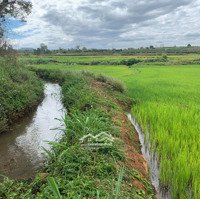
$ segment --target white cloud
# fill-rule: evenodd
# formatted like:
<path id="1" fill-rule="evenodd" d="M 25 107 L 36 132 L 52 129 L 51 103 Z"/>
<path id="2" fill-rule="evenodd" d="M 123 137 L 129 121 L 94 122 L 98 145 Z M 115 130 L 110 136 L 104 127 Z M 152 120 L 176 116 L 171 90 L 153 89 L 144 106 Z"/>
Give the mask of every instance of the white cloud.
<path id="1" fill-rule="evenodd" d="M 66 48 L 78 45 L 89 47 L 105 48 L 113 46 L 117 48 L 124 47 L 137 47 L 151 45 L 158 45 L 162 43 L 166 45 L 185 45 L 189 43 L 197 46 L 200 42 L 199 33 L 200 25 L 199 15 L 200 7 L 200 0 L 184 0 L 180 1 L 168 0 L 144 0 L 142 1 L 134 0 L 61 0 L 57 1 L 47 0 L 32 0 L 33 6 L 32 14 L 28 16 L 26 24 L 13 30 L 24 37 L 14 41 L 17 47 L 38 47 L 40 43 L 45 43 L 51 48 L 55 48 L 62 47 Z"/>

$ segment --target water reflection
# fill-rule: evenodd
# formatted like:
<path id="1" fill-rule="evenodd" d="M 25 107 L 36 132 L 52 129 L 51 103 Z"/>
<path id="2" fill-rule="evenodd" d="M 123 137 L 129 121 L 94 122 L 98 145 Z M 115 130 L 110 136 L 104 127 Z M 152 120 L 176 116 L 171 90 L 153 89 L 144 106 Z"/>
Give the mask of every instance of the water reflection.
<path id="1" fill-rule="evenodd" d="M 152 184 L 155 188 L 156 192 L 156 198 L 159 199 L 169 199 L 173 198 L 171 196 L 170 190 L 163 190 L 163 189 L 160 183 L 159 176 L 159 162 L 157 157 L 155 154 L 151 153 L 150 147 L 149 136 L 151 136 L 147 134 L 147 136 L 146 140 L 143 132 L 140 126 L 137 122 L 133 115 L 129 114 L 128 113 L 128 117 L 130 121 L 134 127 L 138 134 L 141 146 L 141 151 L 148 163 L 149 168 L 150 172 L 150 177 Z"/>
<path id="2" fill-rule="evenodd" d="M 42 147 L 49 149 L 50 147 L 46 141 L 53 141 L 58 140 L 62 133 L 60 130 L 50 130 L 64 125 L 61 121 L 54 119 L 56 118 L 60 119 L 64 118 L 65 110 L 61 101 L 61 88 L 58 84 L 46 83 L 44 93 L 45 93 L 45 97 L 41 104 L 38 107 L 36 111 L 31 114 L 27 117 L 21 120 L 20 123 L 14 125 L 11 131 L 7 133 L 0 135 L 0 174 L 5 175 L 11 178 L 16 179 L 27 178 L 32 177 L 37 169 L 42 165 L 44 160 Z"/>

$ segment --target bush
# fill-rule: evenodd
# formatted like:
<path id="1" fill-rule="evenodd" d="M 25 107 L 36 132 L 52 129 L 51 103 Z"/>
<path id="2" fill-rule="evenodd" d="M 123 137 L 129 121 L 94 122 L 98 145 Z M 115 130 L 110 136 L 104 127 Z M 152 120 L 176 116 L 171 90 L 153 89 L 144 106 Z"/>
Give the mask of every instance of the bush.
<path id="1" fill-rule="evenodd" d="M 140 62 L 142 61 L 132 58 L 134 59 L 124 60 L 123 60 L 119 63 L 122 65 L 131 66 Z"/>

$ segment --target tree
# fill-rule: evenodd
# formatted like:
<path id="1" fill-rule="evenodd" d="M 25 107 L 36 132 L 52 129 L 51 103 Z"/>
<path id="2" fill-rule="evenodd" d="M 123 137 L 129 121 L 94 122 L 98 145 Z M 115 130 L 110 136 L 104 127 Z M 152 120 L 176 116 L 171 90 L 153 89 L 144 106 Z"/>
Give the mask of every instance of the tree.
<path id="1" fill-rule="evenodd" d="M 80 51 L 78 50 L 80 50 L 80 46 L 78 44 L 76 47 L 76 50 Z"/>
<path id="2" fill-rule="evenodd" d="M 188 44 L 187 47 L 191 47 L 191 44 Z"/>
<path id="3" fill-rule="evenodd" d="M 34 54 L 38 55 L 41 54 L 47 54 L 49 51 L 47 45 L 46 45 L 43 43 L 41 43 L 40 46 L 40 48 L 36 48 L 38 49 L 34 50 Z"/>
<path id="4" fill-rule="evenodd" d="M 82 51 L 87 51 L 87 48 L 86 47 L 82 47 Z"/>
<path id="5" fill-rule="evenodd" d="M 155 49 L 156 48 L 152 45 L 151 44 L 149 48 L 151 49 Z"/>
<path id="6" fill-rule="evenodd" d="M 0 18 L 4 20 L 6 18 L 4 17 L 10 16 L 23 20 L 24 20 L 27 15 L 30 14 L 32 6 L 31 2 L 29 2 L 22 0 L 2 0 L 0 4 Z"/>
<path id="7" fill-rule="evenodd" d="M 7 17 L 13 17 L 18 19 L 24 21 L 26 16 L 29 14 L 30 14 L 32 6 L 31 2 L 30 2 L 23 0 L 0 0 L 0 48 L 4 43 L 4 39 L 3 39 L 5 28 L 3 25 Z"/>
<path id="8" fill-rule="evenodd" d="M 6 56 L 7 55 L 11 57 L 15 57 L 16 56 L 16 52 L 12 47 L 12 46 L 5 41 L 6 42 L 1 42 L 0 45 L 0 55 L 2 56 Z"/>
<path id="9" fill-rule="evenodd" d="M 43 43 L 40 44 L 41 53 L 44 54 L 48 52 L 48 49 L 47 45 L 46 45 Z"/>

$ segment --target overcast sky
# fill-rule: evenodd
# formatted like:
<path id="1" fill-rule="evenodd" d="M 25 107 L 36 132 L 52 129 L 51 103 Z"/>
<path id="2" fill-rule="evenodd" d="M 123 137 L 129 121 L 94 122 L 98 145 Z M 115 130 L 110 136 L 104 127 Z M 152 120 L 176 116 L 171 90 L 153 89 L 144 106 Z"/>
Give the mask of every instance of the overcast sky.
<path id="1" fill-rule="evenodd" d="M 17 48 L 26 47 L 37 47 L 42 43 L 47 44 L 49 48 L 65 48 L 74 47 L 78 45 L 90 48 L 126 48 L 131 47 L 135 48 L 139 47 L 152 45 L 157 46 L 163 46 L 186 45 L 190 43 L 193 45 L 200 45 L 200 0 L 60 0 L 56 1 L 50 0 L 31 0 L 33 4 L 32 14 L 27 19 L 27 23 L 21 25 L 13 23 L 13 30 L 15 34 L 11 39 Z"/>

